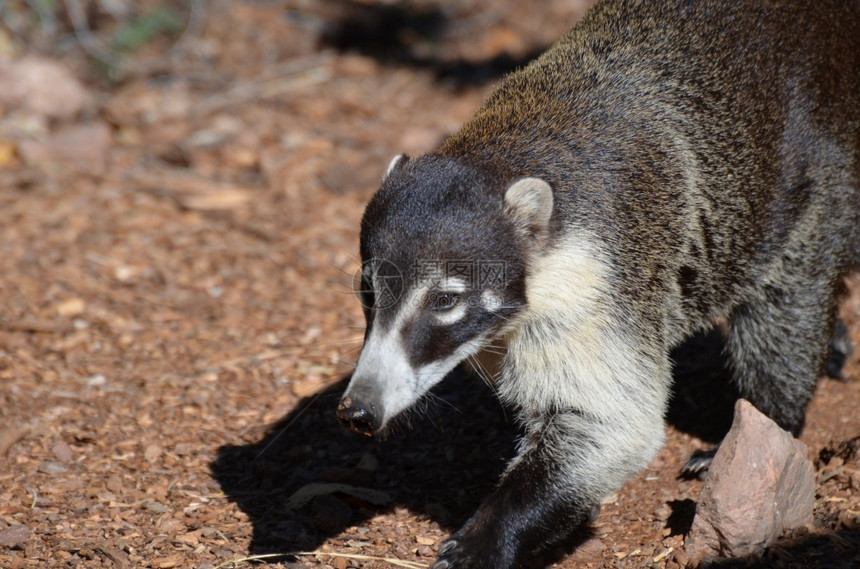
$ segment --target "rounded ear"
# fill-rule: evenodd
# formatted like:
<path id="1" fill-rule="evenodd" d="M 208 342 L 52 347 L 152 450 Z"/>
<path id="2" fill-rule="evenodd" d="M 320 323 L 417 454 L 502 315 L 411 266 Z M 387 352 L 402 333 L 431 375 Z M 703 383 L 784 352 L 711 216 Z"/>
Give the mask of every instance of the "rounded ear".
<path id="1" fill-rule="evenodd" d="M 398 154 L 391 160 L 382 178 L 383 181 L 389 177 L 392 173 L 401 168 L 406 164 L 409 158 L 406 154 Z"/>
<path id="2" fill-rule="evenodd" d="M 514 182 L 506 191 L 504 201 L 505 213 L 523 236 L 542 244 L 548 235 L 550 218 L 552 214 L 554 201 L 552 189 L 548 183 L 539 178 L 526 177 Z"/>

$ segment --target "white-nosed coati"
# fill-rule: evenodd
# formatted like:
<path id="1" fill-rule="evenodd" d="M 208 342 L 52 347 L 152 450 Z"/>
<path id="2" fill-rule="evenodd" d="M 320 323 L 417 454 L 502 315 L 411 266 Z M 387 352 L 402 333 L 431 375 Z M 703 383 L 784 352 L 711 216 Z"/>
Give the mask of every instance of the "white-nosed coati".
<path id="1" fill-rule="evenodd" d="M 670 348 L 721 318 L 729 319 L 727 351 L 739 392 L 788 431 L 796 433 L 828 354 L 841 275 L 860 261 L 860 0 L 695 0 L 609 0 L 598 4 L 579 24 L 535 62 L 507 77 L 471 120 L 433 152 L 420 158 L 395 158 L 364 216 L 361 229 L 362 295 L 367 321 L 365 345 L 339 409 L 339 417 L 356 431 L 376 433 L 467 358 L 505 346 L 494 382 L 501 399 L 517 409 L 524 431 L 517 455 L 475 515 L 441 547 L 434 568 L 514 568 L 588 521 L 600 501 L 650 461 L 662 444 L 671 377 Z"/>

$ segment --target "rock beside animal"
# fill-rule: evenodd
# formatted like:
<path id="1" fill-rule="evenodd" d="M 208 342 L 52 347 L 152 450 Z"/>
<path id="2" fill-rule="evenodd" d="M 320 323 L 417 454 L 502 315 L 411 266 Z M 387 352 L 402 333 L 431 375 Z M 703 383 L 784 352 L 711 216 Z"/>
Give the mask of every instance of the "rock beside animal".
<path id="1" fill-rule="evenodd" d="M 695 564 L 708 556 L 737 557 L 760 554 L 779 537 L 784 530 L 802 526 L 812 521 L 815 492 L 815 477 L 806 446 L 744 400 L 739 400 L 736 405 L 733 425 L 712 462 L 698 504 L 692 527 L 686 541 L 686 551 L 691 563 Z"/>

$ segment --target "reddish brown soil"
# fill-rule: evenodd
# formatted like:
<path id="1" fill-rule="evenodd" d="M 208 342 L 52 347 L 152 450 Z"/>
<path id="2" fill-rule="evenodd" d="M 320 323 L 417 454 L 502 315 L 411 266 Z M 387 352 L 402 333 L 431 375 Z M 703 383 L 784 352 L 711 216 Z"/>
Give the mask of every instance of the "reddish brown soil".
<path id="1" fill-rule="evenodd" d="M 579 16 L 588 2 L 545 2 L 539 10 L 524 3 L 475 0 L 442 9 L 448 3 L 284 0 L 210 3 L 202 29 L 170 55 L 155 41 L 130 60 L 129 74 L 111 84 L 69 35 L 5 35 L 20 53 L 39 51 L 73 69 L 91 91 L 93 103 L 79 120 L 109 123 L 113 139 L 104 173 L 27 162 L 15 154 L 1 159 L 0 176 L 0 532 L 0 567 L 240 567 L 248 555 L 305 551 L 316 553 L 267 559 L 270 567 L 388 567 L 390 562 L 361 559 L 372 556 L 430 564 L 439 543 L 473 511 L 511 455 L 516 431 L 510 416 L 477 380 L 451 377 L 438 391 L 439 402 L 414 415 L 411 425 L 381 443 L 345 433 L 333 418 L 337 395 L 360 345 L 363 320 L 351 290 L 360 213 L 392 154 L 428 151 L 474 111 L 498 73 L 545 46 Z M 700 481 L 678 480 L 678 470 L 689 453 L 719 436 L 731 397 L 712 385 L 720 373 L 704 355 L 716 353 L 707 346 L 679 356 L 679 385 L 665 447 L 655 461 L 605 504 L 590 536 L 579 536 L 580 547 L 542 560 L 556 567 L 678 567 Z M 757 567 L 860 567 L 860 461 L 846 453 L 819 467 L 815 526 L 788 535 Z M 814 459 L 824 447 L 860 436 L 860 362 L 856 354 L 845 369 L 849 382 L 821 379 L 802 438 Z M 854 278 L 842 312 L 860 346 L 860 280 Z M 0 130 L 0 150 L 16 147 L 18 138 Z M 16 118 L 7 108 L 2 125 Z"/>

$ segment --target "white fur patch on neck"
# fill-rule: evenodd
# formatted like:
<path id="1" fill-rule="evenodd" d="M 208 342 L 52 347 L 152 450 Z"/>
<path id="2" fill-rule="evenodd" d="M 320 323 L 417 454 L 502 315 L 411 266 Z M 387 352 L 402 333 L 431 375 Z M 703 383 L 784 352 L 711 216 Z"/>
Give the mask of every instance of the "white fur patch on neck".
<path id="1" fill-rule="evenodd" d="M 540 444 L 551 459 L 567 466 L 560 476 L 559 483 L 589 489 L 598 496 L 616 490 L 637 469 L 647 464 L 657 452 L 664 438 L 663 414 L 671 380 L 668 355 L 654 350 L 655 343 L 646 339 L 647 327 L 638 327 L 635 307 L 618 305 L 618 296 L 610 293 L 612 265 L 601 251 L 598 240 L 582 232 L 572 232 L 569 237 L 543 257 L 535 260 L 526 281 L 528 306 L 507 335 L 507 347 L 498 384 L 499 396 L 519 408 L 529 434 L 520 443 L 520 457 L 528 456 L 531 447 Z M 515 468 L 520 458 L 509 463 L 508 470 Z"/>
<path id="2" fill-rule="evenodd" d="M 631 397 L 649 401 L 650 408 L 662 413 L 663 404 L 659 402 L 668 388 L 655 379 L 652 392 L 642 390 L 642 378 L 669 372 L 655 369 L 655 361 L 646 358 L 629 329 L 636 324 L 624 320 L 623 313 L 609 292 L 611 265 L 600 249 L 597 239 L 581 232 L 573 232 L 569 237 L 544 256 L 534 260 L 526 281 L 527 308 L 506 337 L 508 348 L 499 389 L 501 397 L 525 410 L 538 412 L 552 408 L 575 408 L 609 420 L 619 420 L 618 411 L 627 408 Z"/>

